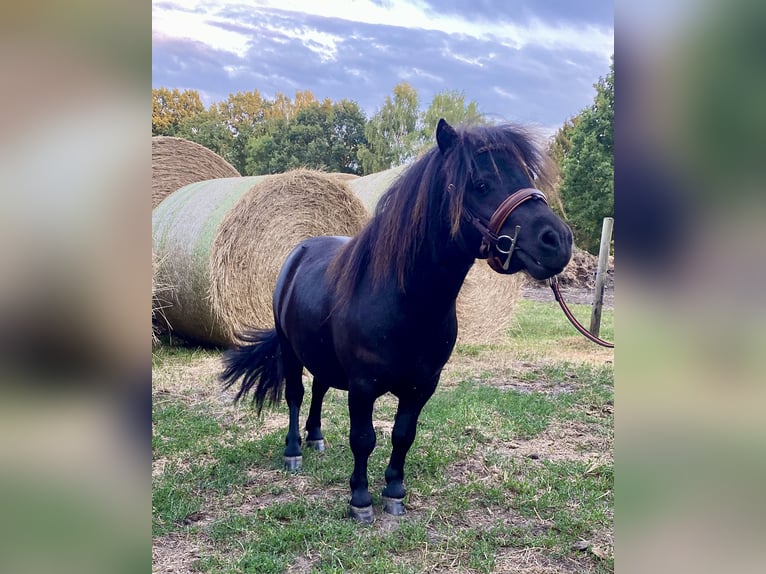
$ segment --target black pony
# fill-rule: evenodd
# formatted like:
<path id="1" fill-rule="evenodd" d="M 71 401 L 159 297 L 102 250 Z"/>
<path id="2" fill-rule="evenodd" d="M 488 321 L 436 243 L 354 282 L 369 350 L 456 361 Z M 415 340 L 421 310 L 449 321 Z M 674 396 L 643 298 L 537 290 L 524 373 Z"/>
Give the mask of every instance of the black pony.
<path id="1" fill-rule="evenodd" d="M 275 329 L 248 332 L 242 336 L 244 344 L 225 352 L 222 379 L 227 389 L 243 377 L 236 401 L 252 390 L 259 413 L 265 400 L 278 404 L 283 391 L 289 408 L 289 426 L 284 454 L 288 469 L 300 468 L 302 451 L 298 417 L 304 393 L 302 374 L 304 366 L 313 374 L 312 397 L 306 425 L 306 445 L 324 450 L 320 408 L 329 387 L 347 390 L 354 469 L 350 479 L 350 515 L 360 522 L 373 521 L 372 499 L 368 489 L 367 463 L 377 441 L 371 418 L 375 400 L 389 391 L 399 399 L 392 435 L 392 454 L 385 473 L 384 510 L 394 515 L 404 513 L 404 462 L 416 434 L 416 424 L 421 410 L 435 391 L 441 372 L 452 351 L 457 336 L 456 297 L 475 258 L 488 258 L 494 270 L 506 274 L 524 270 L 538 280 L 560 273 L 571 258 L 572 232 L 549 208 L 543 194 L 532 187 L 545 176 L 545 158 L 526 133 L 513 126 L 476 127 L 456 130 L 441 119 L 436 131 L 437 145 L 409 167 L 382 197 L 369 224 L 355 237 L 314 237 L 299 244 L 288 257 L 280 273 L 273 296 Z"/>

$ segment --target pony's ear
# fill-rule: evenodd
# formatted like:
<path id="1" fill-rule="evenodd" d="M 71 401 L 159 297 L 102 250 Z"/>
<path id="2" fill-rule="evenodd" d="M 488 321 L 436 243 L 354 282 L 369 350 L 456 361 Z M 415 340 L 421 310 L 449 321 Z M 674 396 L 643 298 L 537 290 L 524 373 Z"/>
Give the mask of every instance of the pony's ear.
<path id="1" fill-rule="evenodd" d="M 438 123 L 436 130 L 436 138 L 438 146 L 442 154 L 446 154 L 454 145 L 457 139 L 457 133 L 442 117 Z"/>

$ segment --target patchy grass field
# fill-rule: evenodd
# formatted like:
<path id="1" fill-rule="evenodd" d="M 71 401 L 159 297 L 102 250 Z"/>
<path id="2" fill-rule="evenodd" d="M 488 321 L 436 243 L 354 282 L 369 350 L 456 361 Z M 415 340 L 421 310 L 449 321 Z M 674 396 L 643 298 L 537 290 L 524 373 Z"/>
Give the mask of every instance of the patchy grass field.
<path id="1" fill-rule="evenodd" d="M 321 454 L 305 449 L 303 470 L 295 475 L 282 471 L 282 452 L 287 425 L 286 406 L 266 411 L 260 420 L 248 405 L 232 405 L 233 392 L 223 392 L 215 379 L 220 371 L 220 352 L 162 346 L 153 359 L 153 572 L 349 573 L 459 572 L 502 573 L 613 572 L 613 351 L 592 345 L 573 330 L 555 304 L 522 300 L 516 309 L 516 323 L 503 346 L 459 346 L 445 369 L 440 387 L 422 412 L 417 438 L 405 464 L 408 514 L 400 518 L 383 514 L 380 500 L 396 403 L 394 397 L 382 397 L 377 404 L 374 421 L 379 440 L 368 465 L 377 521 L 372 526 L 358 526 L 346 517 L 352 459 L 347 436 L 349 427 L 345 393 L 331 389 L 325 401 L 323 426 L 329 450 Z M 601 336 L 613 338 L 613 312 L 604 308 Z M 587 318 L 590 307 L 574 305 L 578 317 Z M 308 384 L 302 415 L 307 411 L 311 388 Z"/>

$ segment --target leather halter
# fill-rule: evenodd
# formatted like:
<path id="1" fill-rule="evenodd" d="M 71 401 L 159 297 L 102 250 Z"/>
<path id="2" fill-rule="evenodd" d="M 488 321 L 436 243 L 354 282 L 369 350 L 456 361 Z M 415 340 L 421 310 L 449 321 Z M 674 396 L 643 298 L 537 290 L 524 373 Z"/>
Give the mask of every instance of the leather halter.
<path id="1" fill-rule="evenodd" d="M 540 191 L 532 188 L 522 188 L 508 197 L 497 207 L 486 226 L 468 207 L 464 208 L 465 218 L 482 234 L 482 241 L 477 258 L 486 259 L 492 269 L 500 273 L 507 271 L 520 229 L 517 224 L 513 238 L 506 235 L 497 236 L 504 224 L 513 211 L 523 203 L 531 199 L 540 199 L 547 204 L 546 196 Z M 566 304 L 559 289 L 558 279 L 555 275 L 548 281 L 556 300 L 567 318 L 576 329 L 589 340 L 607 348 L 614 348 L 614 343 L 608 342 L 590 333 L 575 317 Z M 504 256 L 505 261 L 501 260 L 500 255 Z"/>
<path id="2" fill-rule="evenodd" d="M 513 211 L 523 203 L 531 199 L 539 199 L 547 204 L 546 196 L 539 190 L 532 188 L 522 188 L 509 196 L 497 207 L 486 226 L 469 208 L 464 208 L 464 214 L 468 221 L 478 230 L 482 237 L 482 241 L 477 258 L 486 259 L 491 268 L 497 272 L 502 273 L 507 271 L 520 229 L 517 225 L 513 237 L 506 235 L 498 235 L 504 224 Z"/>

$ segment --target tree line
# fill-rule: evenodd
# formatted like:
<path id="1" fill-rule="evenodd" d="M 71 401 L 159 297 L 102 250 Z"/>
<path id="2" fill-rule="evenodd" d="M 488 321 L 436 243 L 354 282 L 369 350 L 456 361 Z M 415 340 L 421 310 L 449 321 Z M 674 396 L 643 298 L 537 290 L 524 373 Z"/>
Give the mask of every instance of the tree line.
<path id="1" fill-rule="evenodd" d="M 293 99 L 279 92 L 273 99 L 263 97 L 258 90 L 230 94 L 226 101 L 214 103 L 206 110 L 197 91 L 160 88 L 152 90 L 152 135 L 176 136 L 194 141 L 212 150 L 228 161 L 244 176 L 277 173 L 299 167 L 309 167 L 328 171 L 365 175 L 409 162 L 431 143 L 439 116 L 453 123 L 487 124 L 475 102 L 466 102 L 463 92 L 447 91 L 437 94 L 425 112 L 420 111 L 417 91 L 405 81 L 394 87 L 392 96 L 388 96 L 379 111 L 369 119 L 356 102 L 345 99 L 335 102 L 328 99 L 320 101 L 309 91 L 297 91 Z"/>
<path id="2" fill-rule="evenodd" d="M 348 99 L 319 101 L 310 91 L 297 91 L 293 99 L 282 93 L 267 99 L 256 90 L 232 94 L 225 100 L 205 108 L 197 91 L 160 88 L 152 89 L 152 134 L 180 137 L 199 143 L 226 159 L 243 175 L 274 174 L 301 167 L 361 175 L 366 175 L 410 162 L 431 145 L 438 120 L 443 117 L 452 124 L 482 125 L 492 123 L 479 110 L 476 102 L 467 100 L 461 91 L 446 91 L 436 94 L 426 109 L 421 111 L 417 90 L 404 81 L 397 84 L 376 113 L 369 119 L 356 102 Z M 597 92 L 593 105 L 566 121 L 549 143 L 548 152 L 560 168 L 559 190 L 566 217 L 573 228 L 577 245 L 592 252 L 598 249 L 601 219 L 613 213 L 613 163 L 614 69 L 613 62 L 609 74 L 595 85 Z"/>

